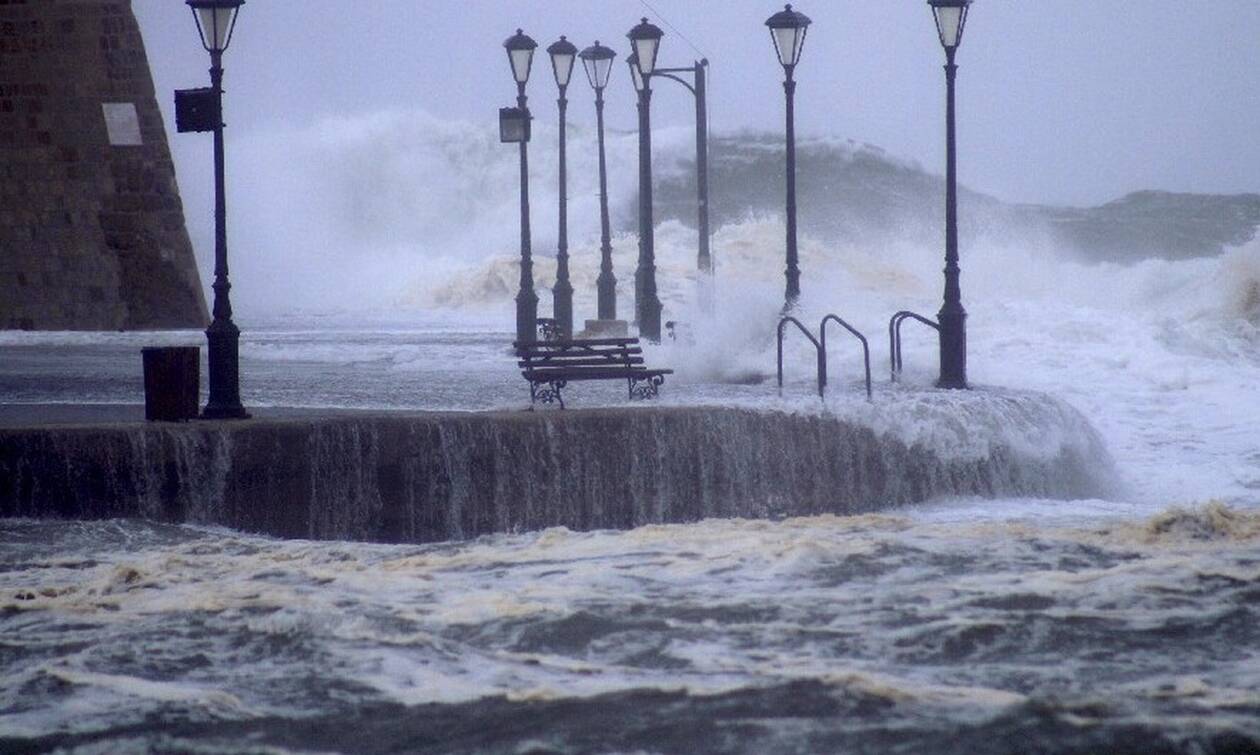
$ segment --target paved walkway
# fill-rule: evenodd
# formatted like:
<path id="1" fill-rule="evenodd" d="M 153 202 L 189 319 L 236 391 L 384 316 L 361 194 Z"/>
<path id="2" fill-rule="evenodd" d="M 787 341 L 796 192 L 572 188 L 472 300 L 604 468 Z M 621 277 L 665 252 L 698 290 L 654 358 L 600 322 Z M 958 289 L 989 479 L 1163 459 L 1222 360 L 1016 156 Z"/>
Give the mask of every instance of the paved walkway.
<path id="1" fill-rule="evenodd" d="M 144 422 L 144 406 L 139 404 L 11 404 L 0 403 L 0 428 L 64 425 L 89 425 Z M 321 417 L 356 414 L 380 414 L 380 411 L 321 408 L 287 408 L 275 407 L 259 408 L 249 407 L 251 414 L 258 418 L 288 418 Z"/>

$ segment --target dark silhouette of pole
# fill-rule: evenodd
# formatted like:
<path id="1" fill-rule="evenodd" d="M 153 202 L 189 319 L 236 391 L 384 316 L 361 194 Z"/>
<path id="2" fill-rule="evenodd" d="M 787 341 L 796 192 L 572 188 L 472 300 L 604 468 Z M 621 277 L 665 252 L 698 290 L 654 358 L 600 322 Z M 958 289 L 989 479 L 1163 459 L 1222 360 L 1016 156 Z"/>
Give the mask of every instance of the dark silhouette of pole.
<path id="1" fill-rule="evenodd" d="M 631 67 L 633 83 L 639 98 L 639 157 L 640 169 L 639 258 L 636 273 L 636 313 L 640 335 L 653 342 L 659 342 L 661 338 L 661 314 L 662 306 L 657 293 L 655 264 L 651 151 L 651 78 L 654 74 L 659 47 L 663 32 L 644 17 L 627 35 L 635 54 L 628 58 Z"/>
<path id="2" fill-rule="evenodd" d="M 654 257 L 653 195 L 652 188 L 650 100 L 651 96 L 650 80 L 646 76 L 639 97 L 639 200 L 639 256 L 636 274 L 636 313 L 640 335 L 655 343 L 661 340 L 661 317 L 662 305 L 658 298 Z"/>
<path id="3" fill-rule="evenodd" d="M 784 85 L 786 105 L 786 263 L 785 274 L 786 278 L 785 295 L 786 309 L 792 309 L 800 298 L 800 274 L 798 258 L 797 230 L 796 181 L 796 157 L 794 119 L 794 96 L 796 84 L 793 78 L 793 66 L 785 66 L 785 78 Z"/>
<path id="4" fill-rule="evenodd" d="M 698 208 L 697 215 L 699 234 L 698 269 L 702 272 L 712 274 L 713 268 L 710 246 L 708 164 L 707 83 L 707 59 L 702 59 L 695 64 L 694 73 L 695 86 L 694 90 L 696 110 L 696 144 Z"/>
<path id="5" fill-rule="evenodd" d="M 557 102 L 559 117 L 558 236 L 556 281 L 553 287 L 553 316 L 558 337 L 562 339 L 570 339 L 573 333 L 573 288 L 570 281 L 567 227 L 567 89 L 578 54 L 578 49 L 563 36 L 547 48 L 559 94 Z"/>
<path id="6" fill-rule="evenodd" d="M 224 127 L 221 116 L 223 95 L 222 82 L 223 74 L 221 50 L 211 50 L 211 81 L 220 117 L 213 131 L 215 184 L 215 269 L 213 319 L 206 332 L 208 344 L 209 397 L 201 416 L 207 419 L 238 419 L 250 416 L 241 403 L 239 387 L 239 329 L 232 319 L 227 250 L 225 180 Z"/>
<path id="7" fill-rule="evenodd" d="M 680 84 L 692 94 L 695 102 L 696 124 L 696 168 L 698 244 L 697 267 L 701 272 L 711 274 L 713 270 L 710 248 L 709 216 L 707 99 L 707 59 L 702 59 L 689 68 L 655 68 L 652 78 L 669 79 Z M 700 281 L 701 304 L 707 309 L 712 306 L 711 291 L 707 285 L 709 281 Z M 691 74 L 694 83 L 689 83 L 676 74 Z"/>
<path id="8" fill-rule="evenodd" d="M 786 192 L 785 223 L 786 227 L 785 312 L 792 311 L 800 297 L 800 278 L 797 232 L 796 175 L 796 154 L 794 112 L 794 98 L 796 86 L 794 70 L 799 61 L 811 21 L 808 16 L 796 11 L 788 3 L 783 10 L 771 16 L 766 22 L 778 59 L 784 70 L 786 165 Z"/>
<path id="9" fill-rule="evenodd" d="M 945 282 L 943 306 L 938 314 L 940 329 L 940 375 L 938 386 L 944 388 L 967 389 L 966 370 L 966 313 L 961 300 L 958 246 L 955 106 L 956 47 L 946 48 L 947 62 L 945 67 L 947 86 L 946 123 L 947 159 L 946 182 L 946 229 Z"/>
<path id="10" fill-rule="evenodd" d="M 553 314 L 561 338 L 571 338 L 573 331 L 573 288 L 570 282 L 568 245 L 567 240 L 567 201 L 566 122 L 567 100 L 565 95 L 567 86 L 562 84 L 558 101 L 559 111 L 559 230 L 557 260 L 557 276 L 553 291 Z"/>
<path id="11" fill-rule="evenodd" d="M 528 174 L 528 140 L 522 140 L 519 145 L 520 165 L 520 252 L 521 256 L 519 290 L 516 298 L 517 312 L 517 341 L 521 343 L 537 341 L 537 311 L 538 297 L 534 289 L 532 262 Z M 525 88 L 525 82 L 518 82 L 518 107 L 525 113 L 525 117 L 529 118 Z"/>
<path id="12" fill-rule="evenodd" d="M 653 78 L 670 79 L 680 84 L 692 94 L 695 102 L 696 121 L 697 223 L 699 237 L 697 262 L 699 271 L 712 272 L 709 234 L 708 175 L 707 84 L 706 80 L 708 60 L 702 59 L 689 68 L 658 68 L 652 73 Z M 694 85 L 676 75 L 681 73 L 692 74 Z"/>
<path id="13" fill-rule="evenodd" d="M 617 316 L 616 295 L 616 279 L 613 268 L 607 183 L 607 174 L 605 149 L 604 112 L 603 87 L 597 87 L 595 104 L 597 118 L 601 237 L 601 255 L 600 272 L 597 280 L 598 302 L 598 319 L 603 320 L 615 320 Z"/>

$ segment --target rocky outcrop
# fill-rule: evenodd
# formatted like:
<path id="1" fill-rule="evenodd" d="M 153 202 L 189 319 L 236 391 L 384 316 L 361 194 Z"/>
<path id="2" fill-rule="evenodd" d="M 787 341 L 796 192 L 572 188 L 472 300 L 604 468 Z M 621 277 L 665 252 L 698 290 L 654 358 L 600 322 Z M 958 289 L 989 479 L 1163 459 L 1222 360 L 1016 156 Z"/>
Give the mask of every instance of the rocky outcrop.
<path id="1" fill-rule="evenodd" d="M 1220 254 L 1224 248 L 1250 242 L 1260 225 L 1260 194 L 1206 195 L 1139 191 L 1101 206 L 1084 208 L 1010 204 L 960 186 L 959 223 L 964 245 L 981 240 L 1024 246 L 1035 240 L 1091 260 L 1133 262 L 1148 258 L 1179 259 Z M 939 246 L 943 237 L 944 179 L 913 162 L 897 159 L 875 146 L 827 139 L 802 139 L 798 146 L 797 196 L 801 231 L 828 242 L 874 246 L 904 242 Z M 711 220 L 714 227 L 758 215 L 782 215 L 784 198 L 784 149 L 782 136 L 748 133 L 710 139 Z M 661 177 L 655 196 L 658 220 L 675 219 L 692 227 L 695 222 L 694 162 L 686 161 Z"/>

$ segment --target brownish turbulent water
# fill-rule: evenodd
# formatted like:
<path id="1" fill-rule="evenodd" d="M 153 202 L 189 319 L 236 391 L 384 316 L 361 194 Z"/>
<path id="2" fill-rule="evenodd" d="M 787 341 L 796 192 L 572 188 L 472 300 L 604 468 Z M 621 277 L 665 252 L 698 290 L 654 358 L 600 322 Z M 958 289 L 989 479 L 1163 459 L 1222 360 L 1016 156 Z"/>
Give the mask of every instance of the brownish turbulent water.
<path id="1" fill-rule="evenodd" d="M 427 752 L 1257 752 L 1260 743 L 1260 512 L 1219 505 L 1099 518 L 1087 505 L 1022 501 L 980 518 L 962 502 L 879 515 L 645 527 L 624 533 L 556 530 L 421 547 L 268 540 L 225 531 L 124 522 L 66 523 L 8 521 L 0 529 L 0 750 L 93 752 L 260 751 Z"/>

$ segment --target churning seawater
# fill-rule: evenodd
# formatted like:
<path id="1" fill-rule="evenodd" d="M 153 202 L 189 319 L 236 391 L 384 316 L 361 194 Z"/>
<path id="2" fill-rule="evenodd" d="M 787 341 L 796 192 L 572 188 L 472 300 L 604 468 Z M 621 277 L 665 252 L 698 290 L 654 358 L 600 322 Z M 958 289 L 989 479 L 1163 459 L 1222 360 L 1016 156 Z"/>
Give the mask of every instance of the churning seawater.
<path id="1" fill-rule="evenodd" d="M 681 752 L 1139 752 L 1243 753 L 1260 751 L 1260 249 L 1254 242 L 1218 257 L 1115 265 L 1060 255 L 1044 247 L 974 242 L 963 251 L 972 379 L 980 391 L 998 385 L 1053 393 L 1087 415 L 1106 442 L 1124 486 L 1111 501 L 952 499 L 870 515 L 762 521 L 722 520 L 609 532 L 550 530 L 423 546 L 273 540 L 219 529 L 134 522 L 0 522 L 0 750 L 8 752 L 450 752 L 454 753 Z M 885 386 L 887 316 L 906 307 L 931 315 L 940 301 L 939 251 L 908 245 L 873 248 L 810 237 L 803 241 L 807 323 L 835 310 L 870 336 L 877 391 L 871 404 L 860 394 L 860 353 L 836 346 L 829 399 L 813 397 L 811 355 L 792 340 L 784 396 L 772 384 L 783 224 L 754 216 L 716 230 L 717 283 L 713 316 L 696 303 L 692 232 L 675 222 L 661 224 L 657 244 L 666 318 L 688 321 L 693 338 L 648 349 L 648 362 L 677 369 L 663 388 L 665 404 L 739 404 L 764 411 L 844 412 L 948 451 L 967 433 L 944 399 L 922 416 L 903 408 L 909 393 Z M 401 255 L 368 311 L 273 313 L 241 307 L 244 400 L 251 406 L 486 410 L 525 407 L 528 394 L 509 354 L 513 273 L 510 260 L 492 249 L 453 272 Z M 190 334 L 0 334 L 0 400 L 9 403 L 136 403 L 141 399 L 140 345 L 204 342 Z M 592 311 L 596 243 L 587 232 L 572 244 L 579 319 Z M 907 381 L 918 393 L 929 390 L 936 359 L 928 335 L 907 331 Z M 615 238 L 623 315 L 631 307 L 634 237 Z M 615 386 L 579 385 L 565 398 L 580 407 L 624 402 Z M 548 260 L 540 255 L 540 281 L 547 286 Z"/>

